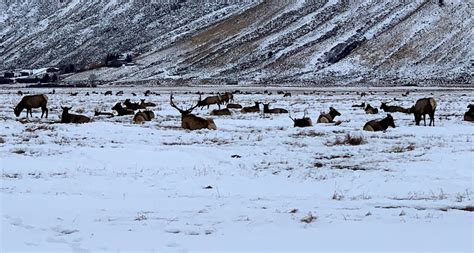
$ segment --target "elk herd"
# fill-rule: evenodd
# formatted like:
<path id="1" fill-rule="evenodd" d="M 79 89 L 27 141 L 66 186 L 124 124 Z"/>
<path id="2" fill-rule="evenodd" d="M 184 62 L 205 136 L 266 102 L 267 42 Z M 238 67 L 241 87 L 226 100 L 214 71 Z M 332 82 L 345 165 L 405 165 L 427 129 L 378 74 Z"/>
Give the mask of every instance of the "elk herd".
<path id="1" fill-rule="evenodd" d="M 256 101 L 253 106 L 243 107 L 242 105 L 234 103 L 234 94 L 230 92 L 226 92 L 222 95 L 210 96 L 202 100 L 200 92 L 198 101 L 188 108 L 184 108 L 178 107 L 175 103 L 173 93 L 170 94 L 169 102 L 170 106 L 178 111 L 181 115 L 181 127 L 188 130 L 207 129 L 216 130 L 217 126 L 212 118 L 205 118 L 197 116 L 192 113 L 194 109 L 207 107 L 208 108 L 212 105 L 217 105 L 219 109 L 211 110 L 210 115 L 215 116 L 232 115 L 232 110 L 240 110 L 240 113 L 259 113 L 261 102 Z M 435 126 L 435 112 L 437 105 L 433 97 L 417 99 L 416 104 L 409 108 L 405 108 L 398 106 L 387 105 L 387 103 L 381 103 L 380 109 L 387 113 L 402 113 L 414 115 L 415 124 L 419 125 L 422 118 L 426 127 L 426 115 L 430 116 L 429 126 Z M 145 99 L 141 99 L 140 103 L 133 103 L 130 99 L 126 99 L 123 103 L 118 102 L 111 109 L 117 112 L 117 116 L 133 115 L 133 123 L 142 123 L 146 121 L 151 121 L 155 116 L 154 112 L 148 108 L 157 106 L 151 102 L 145 102 Z M 45 114 L 48 118 L 48 110 L 47 106 L 48 98 L 45 94 L 24 96 L 14 109 L 14 114 L 18 117 L 23 110 L 26 109 L 26 117 L 32 116 L 32 108 L 41 108 L 42 112 L 41 119 Z M 307 127 L 312 126 L 312 121 L 307 115 L 306 109 L 302 118 L 292 118 L 287 109 L 281 108 L 270 108 L 270 103 L 263 103 L 263 113 L 266 114 L 288 114 L 295 127 Z M 386 117 L 380 120 L 370 120 L 361 128 L 366 131 L 384 131 L 389 127 L 395 128 L 394 119 L 391 114 L 387 114 Z M 70 113 L 71 107 L 62 106 L 61 123 L 88 123 L 92 119 L 86 116 Z M 339 111 L 330 106 L 329 112 L 320 114 L 316 123 L 331 123 L 336 125 L 341 124 L 341 121 L 335 121 L 336 117 L 342 115 Z M 362 108 L 366 114 L 379 114 L 378 109 L 373 107 L 368 103 L 364 103 L 352 105 L 355 108 Z M 474 122 L 474 105 L 470 104 L 467 111 L 464 115 L 464 120 Z M 111 112 L 105 112 L 95 111 L 95 116 L 103 115 L 113 117 L 115 114 Z M 105 95 L 112 95 L 112 91 L 106 91 Z M 284 93 L 284 97 L 291 97 L 290 93 Z M 144 94 L 148 96 L 152 93 L 148 90 Z M 221 109 L 222 104 L 227 107 Z M 123 91 L 116 93 L 122 95 Z"/>

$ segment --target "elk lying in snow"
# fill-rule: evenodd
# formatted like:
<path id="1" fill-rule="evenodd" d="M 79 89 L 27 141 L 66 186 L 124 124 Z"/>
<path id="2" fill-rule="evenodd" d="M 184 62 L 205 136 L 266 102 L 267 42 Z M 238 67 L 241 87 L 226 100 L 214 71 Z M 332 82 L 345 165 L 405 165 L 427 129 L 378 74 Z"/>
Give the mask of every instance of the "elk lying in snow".
<path id="1" fill-rule="evenodd" d="M 254 106 L 246 107 L 242 108 L 241 111 L 243 113 L 259 112 L 260 110 L 259 108 L 260 102 L 255 102 L 255 105 Z"/>
<path id="2" fill-rule="evenodd" d="M 70 94 L 68 95 L 73 96 L 77 96 L 78 94 L 78 92 L 70 92 Z"/>
<path id="3" fill-rule="evenodd" d="M 376 114 L 378 113 L 378 109 L 371 106 L 371 105 L 367 103 L 367 104 L 364 110 L 365 110 L 366 114 Z"/>
<path id="4" fill-rule="evenodd" d="M 225 92 L 220 98 L 221 98 L 221 102 L 225 103 L 226 104 L 227 104 L 232 101 L 232 102 L 234 101 L 233 94 L 229 92 Z"/>
<path id="5" fill-rule="evenodd" d="M 22 96 L 23 96 L 23 93 L 20 89 L 17 93 L 17 95 Z"/>
<path id="6" fill-rule="evenodd" d="M 285 109 L 281 108 L 277 108 L 269 109 L 269 107 L 270 103 L 266 103 L 268 104 L 263 104 L 264 106 L 263 112 L 266 113 L 278 114 L 279 113 L 287 113 L 289 112 Z"/>
<path id="7" fill-rule="evenodd" d="M 149 102 L 145 102 L 145 99 L 141 99 L 141 100 L 140 104 L 139 104 L 142 109 L 145 109 L 147 107 L 155 107 L 156 105 L 155 103 Z"/>
<path id="8" fill-rule="evenodd" d="M 181 113 L 181 127 L 184 129 L 192 130 L 205 129 L 217 130 L 215 123 L 212 119 L 205 119 L 197 116 L 191 113 L 193 109 L 194 109 L 199 106 L 199 103 L 198 103 L 190 108 L 185 110 L 179 108 L 174 104 L 173 99 L 173 94 L 171 94 L 170 97 L 170 105 Z"/>
<path id="9" fill-rule="evenodd" d="M 122 107 L 121 103 L 117 103 L 113 108 L 112 106 L 112 110 L 118 111 L 117 112 L 119 117 L 120 116 L 128 115 L 132 115 L 134 114 L 134 110 L 129 109 Z"/>
<path id="10" fill-rule="evenodd" d="M 94 113 L 94 116 L 99 116 L 103 115 L 105 116 L 114 117 L 114 114 L 109 112 L 101 112 L 96 110 Z"/>
<path id="11" fill-rule="evenodd" d="M 20 116 L 21 112 L 26 108 L 26 116 L 28 119 L 28 112 L 32 118 L 32 108 L 37 108 L 41 107 L 42 110 L 41 119 L 46 112 L 46 119 L 48 116 L 48 111 L 47 104 L 48 98 L 46 95 L 42 94 L 40 95 L 34 95 L 24 96 L 17 106 L 14 108 L 14 112 L 17 117 Z"/>
<path id="12" fill-rule="evenodd" d="M 360 103 L 362 104 L 356 104 L 352 105 L 352 107 L 356 107 L 365 108 L 366 104 L 365 106 L 365 102 Z"/>
<path id="13" fill-rule="evenodd" d="M 382 102 L 380 108 L 381 109 L 385 111 L 383 112 L 396 112 L 409 113 L 410 111 L 410 109 L 405 108 L 398 106 L 388 106 L 386 103 Z"/>
<path id="14" fill-rule="evenodd" d="M 144 111 L 142 112 L 140 111 L 136 113 L 133 119 L 133 122 L 136 123 L 143 123 L 145 121 L 151 121 L 155 116 L 155 114 L 151 111 Z"/>
<path id="15" fill-rule="evenodd" d="M 426 127 L 426 114 L 428 114 L 430 118 L 429 126 L 433 125 L 434 126 L 435 117 L 434 116 L 437 104 L 434 98 L 430 97 L 431 98 L 424 98 L 417 100 L 416 104 L 410 108 L 409 112 L 414 114 L 416 126 L 417 124 L 418 126 L 420 122 L 423 115 L 424 124 Z"/>
<path id="16" fill-rule="evenodd" d="M 470 109 L 464 114 L 464 121 L 468 121 L 473 122 L 474 120 L 474 104 L 470 104 L 466 107 Z"/>
<path id="17" fill-rule="evenodd" d="M 110 95 L 112 95 L 112 91 L 108 90 L 110 91 L 106 91 L 104 94 L 105 96 Z"/>
<path id="18" fill-rule="evenodd" d="M 287 92 L 288 93 L 284 93 L 283 97 L 291 97 L 291 93 Z"/>
<path id="19" fill-rule="evenodd" d="M 341 115 L 337 110 L 332 107 L 328 108 L 330 109 L 329 113 L 322 113 L 318 118 L 317 123 L 333 123 L 336 116 L 340 116 Z"/>
<path id="20" fill-rule="evenodd" d="M 146 90 L 144 93 L 145 96 L 149 96 L 151 93 L 151 91 L 150 90 Z"/>
<path id="21" fill-rule="evenodd" d="M 216 116 L 220 116 L 231 115 L 231 113 L 229 109 L 227 108 L 223 108 L 225 109 L 218 109 L 220 110 L 214 109 L 216 110 L 211 111 L 210 115 Z"/>
<path id="22" fill-rule="evenodd" d="M 395 128 L 394 120 L 390 114 L 388 114 L 387 117 L 381 120 L 372 120 L 368 122 L 364 125 L 363 130 L 368 131 L 384 131 L 390 126 L 394 128 Z"/>
<path id="23" fill-rule="evenodd" d="M 126 99 L 124 102 L 125 107 L 128 109 L 134 110 L 141 109 L 141 108 L 140 104 L 136 103 L 133 103 L 129 100 L 131 99 Z"/>
<path id="24" fill-rule="evenodd" d="M 90 122 L 90 118 L 86 116 L 74 114 L 70 114 L 69 111 L 72 108 L 70 107 L 60 107 L 64 110 L 63 111 L 61 118 L 61 123 L 86 123 Z"/>
<path id="25" fill-rule="evenodd" d="M 290 114 L 289 116 L 290 118 L 294 123 L 294 127 L 308 127 L 312 126 L 312 120 L 308 117 L 306 117 L 306 115 L 307 111 L 305 109 L 303 118 L 297 119 L 293 119 Z"/>
<path id="26" fill-rule="evenodd" d="M 203 100 L 201 100 L 201 96 L 200 94 L 200 98 L 198 102 L 198 107 L 199 105 L 202 109 L 204 106 L 208 106 L 206 107 L 209 108 L 209 106 L 213 104 L 217 104 L 219 109 L 220 109 L 221 102 L 222 104 L 221 97 L 219 95 L 215 96 L 211 96 L 207 97 Z"/>
<path id="27" fill-rule="evenodd" d="M 228 103 L 226 107 L 229 109 L 240 109 L 243 107 L 239 104 Z"/>
<path id="28" fill-rule="evenodd" d="M 118 91 L 116 94 L 116 96 L 121 96 L 125 93 L 122 91 Z"/>

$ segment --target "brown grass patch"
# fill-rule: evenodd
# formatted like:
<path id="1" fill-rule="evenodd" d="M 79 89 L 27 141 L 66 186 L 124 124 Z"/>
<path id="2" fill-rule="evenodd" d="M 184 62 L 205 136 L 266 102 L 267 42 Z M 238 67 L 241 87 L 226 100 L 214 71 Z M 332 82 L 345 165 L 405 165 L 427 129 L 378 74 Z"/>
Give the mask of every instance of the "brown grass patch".
<path id="1" fill-rule="evenodd" d="M 329 141 L 325 144 L 326 146 L 343 145 L 350 145 L 354 146 L 359 145 L 367 143 L 366 142 L 363 136 L 352 136 L 348 133 L 344 138 L 337 137 L 335 141 L 333 142 L 329 142 Z"/>

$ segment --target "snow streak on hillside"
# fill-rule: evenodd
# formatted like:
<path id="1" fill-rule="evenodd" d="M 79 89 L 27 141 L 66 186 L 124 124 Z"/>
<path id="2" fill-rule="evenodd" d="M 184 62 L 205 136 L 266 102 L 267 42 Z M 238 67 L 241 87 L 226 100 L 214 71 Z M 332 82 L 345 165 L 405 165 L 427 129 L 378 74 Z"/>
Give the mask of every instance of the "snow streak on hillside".
<path id="1" fill-rule="evenodd" d="M 220 80 L 225 79 L 263 83 L 306 83 L 319 84 L 370 83 L 400 81 L 428 83 L 472 83 L 473 37 L 473 5 L 468 1 L 446 0 L 444 6 L 439 6 L 437 1 L 422 0 L 408 1 L 375 0 L 369 1 L 324 0 L 318 1 L 173 1 L 165 4 L 134 0 L 110 1 L 101 0 L 89 1 L 70 0 L 58 1 L 12 1 L 2 0 L 0 4 L 0 59 L 3 69 L 23 67 L 27 68 L 70 63 L 86 65 L 100 62 L 108 52 L 135 52 L 140 54 L 136 61 L 137 66 L 92 71 L 101 80 L 116 81 L 161 80 L 165 79 L 184 80 Z M 88 79 L 90 72 L 71 77 L 70 80 Z"/>

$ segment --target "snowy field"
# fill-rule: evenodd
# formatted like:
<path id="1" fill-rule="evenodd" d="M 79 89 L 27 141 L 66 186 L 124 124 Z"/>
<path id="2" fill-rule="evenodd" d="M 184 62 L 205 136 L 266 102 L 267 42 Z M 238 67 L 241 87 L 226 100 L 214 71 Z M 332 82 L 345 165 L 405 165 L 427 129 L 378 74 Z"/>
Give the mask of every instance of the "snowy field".
<path id="1" fill-rule="evenodd" d="M 29 121 L 24 120 L 25 111 L 16 119 L 12 109 L 20 100 L 16 89 L 0 89 L 0 103 L 1 229 L 0 251 L 61 252 L 85 252 L 234 251 L 375 251 L 452 251 L 473 252 L 473 214 L 474 124 L 461 120 L 467 105 L 474 102 L 474 91 L 469 89 L 431 90 L 412 90 L 408 96 L 402 96 L 406 89 L 377 90 L 365 97 L 344 88 L 329 90 L 296 90 L 286 99 L 271 89 L 272 95 L 261 94 L 235 94 L 235 102 L 249 107 L 254 101 L 273 102 L 272 107 L 281 107 L 290 110 L 292 117 L 301 117 L 306 108 L 315 126 L 307 128 L 295 128 L 287 115 L 242 114 L 235 110 L 232 116 L 213 117 L 218 130 L 187 131 L 180 128 L 180 114 L 169 105 L 169 91 L 150 88 L 161 95 L 142 96 L 146 88 L 113 88 L 113 96 L 102 95 L 108 88 L 86 89 L 56 89 L 56 94 L 48 94 L 49 119 L 40 119 L 41 110 L 36 109 Z M 396 127 L 383 132 L 363 132 L 362 127 L 368 120 L 386 117 L 386 113 L 370 115 L 351 105 L 367 102 L 378 109 L 381 101 L 410 108 L 418 98 L 434 96 L 438 104 L 435 127 L 414 126 L 413 115 L 393 113 Z M 115 102 L 123 102 L 127 97 L 136 102 L 143 98 L 156 103 L 154 120 L 140 125 L 132 124 L 132 116 L 114 117 L 94 117 L 91 124 L 58 124 L 62 106 L 72 106 L 72 112 L 92 116 L 95 110 L 110 111 Z M 315 124 L 319 114 L 331 106 L 335 107 L 342 115 L 337 118 L 343 124 Z M 185 94 L 185 89 L 174 90 L 176 103 L 183 107 L 198 99 L 196 87 Z M 341 142 L 347 134 L 364 138 L 361 145 L 348 145 Z M 50 93 L 51 89 L 21 89 L 29 94 Z M 196 114 L 207 117 L 215 105 L 208 109 L 195 109 Z M 114 96 L 119 89 L 124 91 L 124 96 Z M 71 91 L 80 93 L 76 96 L 68 96 Z"/>

